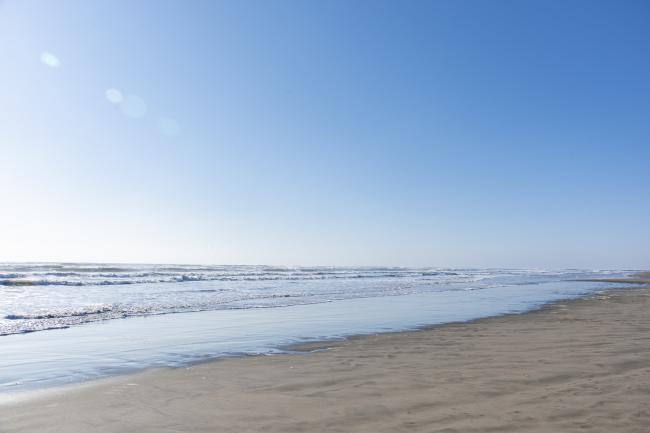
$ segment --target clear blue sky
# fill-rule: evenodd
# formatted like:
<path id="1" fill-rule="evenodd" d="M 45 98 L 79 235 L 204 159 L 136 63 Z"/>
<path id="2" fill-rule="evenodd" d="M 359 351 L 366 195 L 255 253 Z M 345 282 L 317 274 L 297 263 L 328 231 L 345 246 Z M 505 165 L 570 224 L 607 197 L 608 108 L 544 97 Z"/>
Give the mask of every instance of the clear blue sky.
<path id="1" fill-rule="evenodd" d="M 647 268 L 650 264 L 650 1 L 231 1 L 3 1 L 0 12 L 0 260 L 43 260 L 360 265 Z M 113 103 L 105 96 L 113 88 Z"/>

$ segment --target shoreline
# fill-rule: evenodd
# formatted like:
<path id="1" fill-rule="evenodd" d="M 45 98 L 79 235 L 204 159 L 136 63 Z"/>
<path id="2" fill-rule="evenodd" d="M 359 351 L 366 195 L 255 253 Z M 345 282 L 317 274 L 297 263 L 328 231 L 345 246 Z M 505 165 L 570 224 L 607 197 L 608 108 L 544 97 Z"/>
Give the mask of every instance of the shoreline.
<path id="1" fill-rule="evenodd" d="M 541 312 L 557 304 L 582 300 L 604 293 L 636 289 L 638 285 L 650 287 L 650 272 L 643 271 L 620 278 L 595 279 L 575 280 L 579 282 L 615 283 L 633 285 L 626 287 L 610 287 L 574 297 L 568 297 L 547 301 L 523 311 L 502 313 L 465 320 L 458 320 L 441 323 L 424 324 L 401 329 L 344 335 L 280 345 L 274 347 L 272 352 L 264 353 L 234 353 L 191 360 L 181 365 L 171 366 L 154 366 L 142 368 L 128 369 L 108 375 L 67 383 L 40 386 L 12 391 L 0 392 L 0 407 L 18 402 L 27 401 L 45 395 L 56 395 L 81 388 L 92 386 L 143 374 L 153 371 L 170 371 L 223 361 L 270 356 L 289 355 L 303 355 L 327 350 L 338 344 L 381 335 L 398 335 L 408 333 L 434 330 L 456 325 L 468 325 L 478 323 L 487 320 L 511 316 L 521 316 Z"/>
<path id="2" fill-rule="evenodd" d="M 576 280 L 579 281 L 599 282 L 612 283 L 635 284 L 644 285 L 650 284 L 650 272 L 644 272 L 646 271 L 633 274 L 623 278 L 597 278 L 582 280 Z"/>
<path id="3" fill-rule="evenodd" d="M 0 405 L 12 404 L 12 401 L 23 401 L 28 400 L 35 396 L 65 392 L 76 389 L 121 378 L 128 377 L 153 371 L 181 369 L 214 362 L 233 359 L 244 359 L 253 357 L 285 355 L 299 355 L 326 350 L 333 345 L 350 340 L 351 341 L 379 335 L 398 335 L 404 333 L 432 330 L 453 325 L 471 324 L 483 320 L 494 318 L 525 315 L 548 308 L 556 303 L 582 299 L 609 290 L 628 290 L 630 287 L 613 287 L 609 286 L 586 293 L 545 300 L 527 306 L 523 309 L 514 308 L 510 311 L 496 312 L 471 318 L 462 318 L 441 322 L 436 322 L 432 319 L 428 324 L 426 318 L 421 324 L 400 326 L 396 329 L 379 329 L 366 332 L 357 332 L 343 333 L 322 338 L 305 338 L 301 341 L 284 343 L 268 347 L 263 351 L 255 353 L 241 352 L 234 352 L 192 359 L 176 365 L 153 365 L 145 367 L 125 367 L 119 370 L 103 375 L 65 382 L 42 384 L 14 389 L 9 388 L 0 393 Z M 639 276 L 646 277 L 650 274 L 646 272 L 606 282 L 626 283 L 634 283 Z M 577 282 L 605 282 L 595 279 Z M 650 279 L 643 282 L 650 284 Z M 147 318 L 135 318 L 141 320 Z M 388 298 L 377 298 L 383 300 Z"/>
<path id="4" fill-rule="evenodd" d="M 284 308 L 229 310 L 172 315 L 159 315 L 107 321 L 99 325 L 78 326 L 63 330 L 6 337 L 4 344 L 5 353 L 0 358 L 0 379 L 4 393 L 14 394 L 75 383 L 83 383 L 108 376 L 115 376 L 169 366 L 180 367 L 226 357 L 280 353 L 289 346 L 326 340 L 337 340 L 362 335 L 413 330 L 448 323 L 460 323 L 478 318 L 530 311 L 559 299 L 571 299 L 611 287 L 611 283 L 545 281 L 539 284 L 493 286 L 486 290 L 459 289 L 417 293 L 408 295 L 346 299 L 330 303 L 300 305 Z"/>
<path id="5" fill-rule="evenodd" d="M 575 299 L 556 301 L 524 313 L 516 313 L 477 319 L 466 322 L 458 322 L 426 326 L 416 330 L 354 336 L 345 339 L 303 343 L 289 346 L 291 350 L 301 354 L 278 354 L 271 356 L 250 356 L 212 359 L 185 367 L 151 369 L 141 372 L 73 385 L 69 388 L 37 391 L 29 398 L 7 403 L 0 407 L 0 424 L 0 432 L 61 431 L 83 431 L 79 424 L 87 417 L 67 419 L 61 418 L 62 406 L 74 411 L 79 406 L 87 407 L 88 414 L 112 419 L 110 425 L 120 425 L 119 429 L 103 428 L 97 431 L 178 431 L 166 428 L 149 419 L 167 418 L 157 409 L 151 414 L 156 405 L 147 403 L 144 413 L 150 414 L 119 420 L 119 401 L 114 402 L 118 407 L 104 407 L 101 396 L 114 393 L 131 394 L 131 402 L 141 406 L 146 401 L 157 401 L 162 400 L 176 401 L 180 398 L 189 398 L 188 404 L 203 406 L 213 404 L 221 413 L 223 401 L 233 398 L 243 407 L 250 406 L 249 399 L 255 400 L 255 386 L 246 380 L 238 382 L 237 377 L 256 378 L 268 388 L 279 390 L 279 394 L 271 397 L 287 397 L 287 392 L 294 398 L 293 391 L 313 388 L 309 394 L 323 392 L 321 383 L 338 382 L 336 377 L 342 373 L 332 358 L 341 353 L 347 364 L 352 365 L 368 358 L 368 347 L 381 352 L 388 361 L 399 355 L 391 356 L 391 349 L 399 348 L 401 352 L 414 349 L 414 342 L 425 339 L 433 348 L 440 345 L 436 337 L 444 336 L 451 345 L 464 344 L 463 340 L 470 341 L 497 326 L 506 327 L 516 325 L 510 334 L 520 326 L 528 326 L 538 321 L 548 322 L 549 317 L 563 317 L 569 312 L 576 311 L 594 316 L 588 310 L 601 309 L 604 305 L 625 300 L 635 300 L 625 308 L 638 308 L 638 301 L 642 301 L 650 305 L 650 287 L 612 289 Z M 295 384 L 283 390 L 282 383 L 295 381 L 300 378 L 285 374 L 269 379 L 266 375 L 277 371 L 278 365 L 288 365 L 290 369 L 299 369 L 308 376 L 312 366 L 319 368 L 318 380 Z M 232 425 L 223 427 L 220 431 L 262 430 L 269 428 L 273 431 L 274 422 L 268 420 L 259 425 L 253 421 L 238 424 L 238 430 Z M 396 371 L 382 371 L 385 367 L 379 365 L 370 371 L 372 382 L 385 382 Z M 411 366 L 406 358 L 401 368 L 410 369 L 412 374 L 421 375 L 429 368 L 420 361 Z M 418 390 L 417 384 L 410 384 L 413 389 L 401 390 L 399 399 L 409 399 L 409 395 Z M 42 408 L 54 405 L 47 416 L 28 417 L 29 412 L 33 415 Z M 472 355 L 461 351 L 454 355 L 463 362 L 475 363 L 465 358 Z M 215 381 L 215 387 L 212 391 L 201 388 L 204 381 Z M 196 416 L 204 422 L 211 420 L 211 412 L 202 412 Z M 358 399 L 343 395 L 342 399 L 353 405 L 360 403 Z M 495 368 L 503 374 L 503 366 L 485 366 L 485 375 Z M 224 380 L 228 383 L 229 392 L 225 394 L 218 390 Z M 192 420 L 176 414 L 182 424 L 196 424 Z M 640 328 L 649 329 L 646 317 L 640 317 Z M 229 406 L 233 415 L 242 416 L 241 408 Z M 209 431 L 209 429 L 182 427 L 182 431 Z M 448 338 L 447 334 L 465 333 L 464 338 Z M 523 356 L 516 347 L 508 347 L 514 356 Z M 52 417 L 57 420 L 52 426 L 43 421 Z M 576 326 L 581 322 L 578 317 L 568 320 Z M 385 385 L 377 386 L 382 394 L 388 390 Z M 463 377 L 463 370 L 460 364 L 455 372 Z M 591 349 L 596 349 L 606 342 L 600 341 Z M 443 345 L 440 350 L 445 353 L 449 345 Z M 129 425 L 137 425 L 137 429 L 129 430 Z M 516 340 L 519 336 L 514 334 L 509 336 Z M 647 383 L 650 391 L 650 381 L 646 379 L 643 383 Z M 356 383 L 357 387 L 364 387 L 363 383 Z M 426 356 L 427 350 L 417 356 Z M 473 402 L 481 407 L 485 403 Z M 343 383 L 354 378 L 346 377 Z M 311 417 L 316 416 L 313 407 Z M 480 337 L 475 343 L 482 344 Z M 272 411 L 266 416 L 273 417 Z M 545 339 L 553 337 L 545 334 Z M 520 344 L 530 344 L 526 340 Z M 517 340 L 510 343 L 516 346 Z M 353 429 L 349 431 L 367 431 Z"/>
<path id="6" fill-rule="evenodd" d="M 542 312 L 558 303 L 564 303 L 578 301 L 605 294 L 614 293 L 620 290 L 650 289 L 650 272 L 643 271 L 623 278 L 595 279 L 575 280 L 581 282 L 596 282 L 630 284 L 636 286 L 628 287 L 612 287 L 591 293 L 586 294 L 575 298 L 568 298 L 553 300 L 523 312 L 506 313 L 466 320 L 435 324 L 424 325 L 411 329 L 392 331 L 370 334 L 357 334 L 335 339 L 334 338 L 301 343 L 297 343 L 279 347 L 282 350 L 289 350 L 299 354 L 304 353 L 306 354 L 315 351 L 327 350 L 329 345 L 343 342 L 349 340 L 361 339 L 378 335 L 397 335 L 405 333 L 425 331 L 430 331 L 449 326 L 478 323 L 482 321 L 498 318 L 512 316 L 520 316 Z M 215 358 L 196 362 L 198 364 L 216 362 L 222 358 Z M 254 356 L 266 356 L 264 355 L 251 355 Z"/>

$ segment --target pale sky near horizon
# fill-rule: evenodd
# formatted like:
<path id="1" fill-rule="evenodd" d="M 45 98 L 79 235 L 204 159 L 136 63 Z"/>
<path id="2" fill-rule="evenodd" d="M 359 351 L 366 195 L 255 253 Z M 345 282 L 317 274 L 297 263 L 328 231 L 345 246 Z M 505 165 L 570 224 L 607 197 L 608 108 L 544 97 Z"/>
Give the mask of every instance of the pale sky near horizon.
<path id="1" fill-rule="evenodd" d="M 649 268 L 650 257 L 650 2 L 644 1 L 254 1 L 5 1 L 0 5 L 0 261 L 70 261 L 171 263 L 432 266 L 436 267 Z"/>

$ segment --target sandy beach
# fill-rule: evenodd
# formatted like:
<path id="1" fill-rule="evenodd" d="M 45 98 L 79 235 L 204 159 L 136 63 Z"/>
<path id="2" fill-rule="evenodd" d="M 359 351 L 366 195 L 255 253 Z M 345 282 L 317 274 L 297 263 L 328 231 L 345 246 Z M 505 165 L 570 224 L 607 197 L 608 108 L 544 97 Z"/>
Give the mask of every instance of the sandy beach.
<path id="1" fill-rule="evenodd" d="M 185 368 L 158 370 L 103 381 L 0 406 L 0 432 L 289 432 L 293 431 L 334 432 L 574 432 L 644 432 L 650 430 L 650 288 L 643 287 L 629 290 L 617 290 L 577 300 L 558 303 L 532 313 L 491 318 L 463 324 L 453 324 L 420 331 L 376 335 L 325 344 L 322 350 L 301 355 L 282 355 L 226 359 Z"/>

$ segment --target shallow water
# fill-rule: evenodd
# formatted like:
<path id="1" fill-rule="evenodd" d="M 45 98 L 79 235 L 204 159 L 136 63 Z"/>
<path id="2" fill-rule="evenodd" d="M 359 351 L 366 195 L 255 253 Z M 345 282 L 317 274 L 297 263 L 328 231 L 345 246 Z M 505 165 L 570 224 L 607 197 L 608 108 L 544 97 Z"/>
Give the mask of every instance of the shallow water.
<path id="1" fill-rule="evenodd" d="M 409 269 L 403 268 L 289 268 L 241 266 L 214 267 L 50 264 L 13 264 L 0 266 L 0 332 L 6 335 L 0 337 L 0 392 L 11 392 L 76 382 L 155 366 L 178 366 L 212 357 L 245 354 L 275 353 L 291 343 L 415 328 L 423 325 L 462 321 L 499 314 L 526 311 L 553 300 L 577 297 L 612 285 L 604 283 L 580 282 L 575 279 L 620 276 L 622 271 L 581 271 Z"/>

